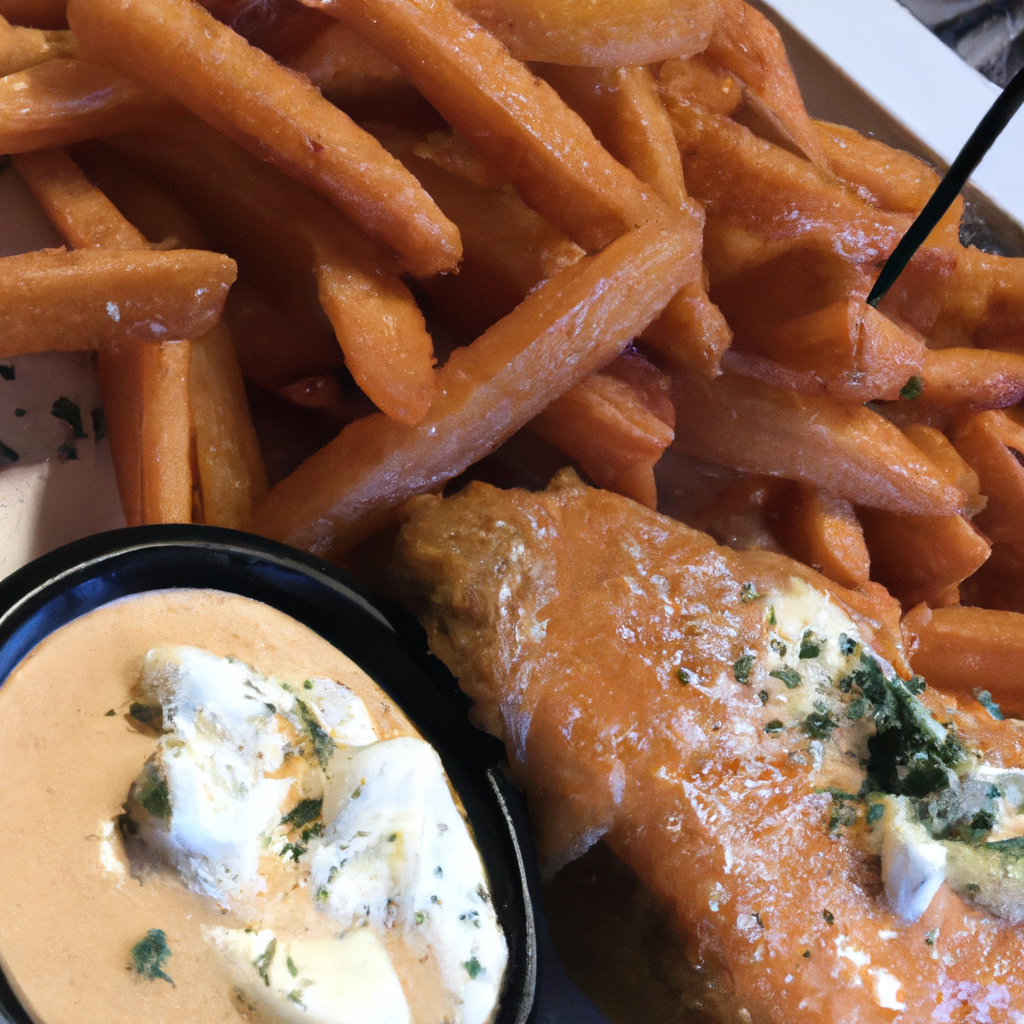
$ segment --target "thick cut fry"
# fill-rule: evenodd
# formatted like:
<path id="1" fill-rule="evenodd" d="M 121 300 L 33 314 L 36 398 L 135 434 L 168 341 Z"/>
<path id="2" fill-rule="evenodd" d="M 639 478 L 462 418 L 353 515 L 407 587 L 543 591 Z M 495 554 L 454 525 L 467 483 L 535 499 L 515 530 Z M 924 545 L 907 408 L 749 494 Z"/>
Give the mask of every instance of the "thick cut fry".
<path id="1" fill-rule="evenodd" d="M 67 30 L 48 30 L 12 25 L 0 14 L 0 77 L 18 72 L 52 59 L 78 57 L 78 47 L 76 38 Z"/>
<path id="2" fill-rule="evenodd" d="M 976 689 L 986 689 L 1007 715 L 1024 718 L 1024 688 L 1021 677 L 1021 668 L 1024 663 L 1024 614 L 971 607 L 946 607 L 933 610 L 919 606 L 908 613 L 901 622 L 905 643 L 913 670 L 926 678 L 930 684 L 944 690 L 971 693 Z"/>
<path id="3" fill-rule="evenodd" d="M 642 341 L 651 349 L 673 362 L 689 367 L 709 377 L 715 377 L 720 371 L 721 360 L 732 340 L 732 333 L 725 317 L 709 297 L 704 282 L 699 280 L 688 284 L 675 295 L 658 318 L 643 332 Z"/>
<path id="4" fill-rule="evenodd" d="M 876 399 L 895 399 L 911 377 L 920 372 L 925 360 L 925 347 L 922 341 L 893 324 L 889 319 L 857 298 L 846 298 L 822 309 L 773 326 L 736 332 L 733 349 L 727 355 L 729 368 L 805 394 L 824 394 L 843 399 L 864 402 Z"/>
<path id="5" fill-rule="evenodd" d="M 717 5 L 707 0 L 522 0 L 457 0 L 457 6 L 499 38 L 519 60 L 544 61 L 558 64 L 603 67 L 623 65 L 637 66 L 699 52 L 706 47 L 717 12 Z"/>
<path id="6" fill-rule="evenodd" d="M 737 78 L 704 53 L 686 59 L 665 61 L 658 70 L 658 82 L 662 94 L 673 101 L 695 103 L 718 115 L 731 116 L 743 102 L 743 87 Z"/>
<path id="7" fill-rule="evenodd" d="M 744 470 L 813 483 L 852 504 L 883 508 L 906 514 L 950 515 L 962 512 L 966 499 L 962 491 L 947 482 L 943 474 L 887 420 L 863 406 L 843 404 L 829 398 L 796 395 L 751 379 L 725 374 L 710 382 L 687 370 L 673 369 L 673 396 L 679 425 L 672 447 L 694 458 Z"/>
<path id="8" fill-rule="evenodd" d="M 650 508 L 657 508 L 657 493 L 653 467 L 673 439 L 673 428 L 648 407 L 645 390 L 607 370 L 593 374 L 557 398 L 529 424 L 529 428 L 576 461 L 595 484 L 628 496 Z"/>
<path id="9" fill-rule="evenodd" d="M 978 475 L 982 492 L 988 499 L 986 506 L 976 517 L 977 525 L 995 542 L 1011 543 L 1024 540 L 1024 467 L 1020 461 L 1024 451 L 1024 425 L 1019 411 L 983 411 L 959 423 L 951 437 L 957 451 Z"/>
<path id="10" fill-rule="evenodd" d="M 819 571 L 828 578 L 849 588 L 863 587 L 868 583 L 870 574 L 870 559 L 862 528 L 851 504 L 812 485 L 799 483 L 790 485 L 780 494 L 778 504 L 780 512 L 775 532 L 786 553 Z"/>
<path id="11" fill-rule="evenodd" d="M 923 602 L 933 607 L 959 603 L 958 585 L 982 566 L 989 556 L 991 545 L 967 519 L 961 516 L 902 516 L 875 509 L 863 509 L 858 512 L 871 558 L 871 578 L 881 583 L 906 608 Z"/>
<path id="12" fill-rule="evenodd" d="M 536 78 L 495 39 L 446 0 L 331 0 L 325 3 L 309 1 L 355 30 L 396 63 L 448 122 L 507 172 L 523 199 L 587 251 L 595 251 L 623 232 L 658 216 L 663 205 L 599 144 L 580 117 L 570 110 L 547 84 Z M 695 215 L 692 228 L 693 250 L 699 246 L 699 225 Z M 695 260 L 689 279 L 696 279 L 699 267 Z"/>
<path id="13" fill-rule="evenodd" d="M 322 194 L 352 221 L 399 252 L 408 271 L 420 276 L 456 269 L 462 251 L 456 229 L 443 216 L 415 180 L 376 141 L 318 93 L 307 80 L 279 64 L 218 21 L 192 0 L 135 0 L 127 6 L 116 0 L 72 0 L 67 14 L 85 52 L 112 63 L 126 73 L 168 93 L 237 142 Z"/>
<path id="14" fill-rule="evenodd" d="M 411 428 L 375 415 L 355 422 L 275 488 L 257 512 L 255 526 L 259 532 L 320 553 L 343 551 L 381 526 L 396 506 L 409 497 L 435 488 L 496 447 L 563 392 L 612 359 L 677 290 L 685 273 L 689 234 L 671 221 L 650 223 L 619 238 L 600 253 L 570 266 L 532 292 L 518 307 L 468 347 L 456 350 L 439 373 L 438 396 L 425 418 Z"/>
<path id="15" fill-rule="evenodd" d="M 69 144 L 154 122 L 180 111 L 179 105 L 145 86 L 125 78 L 107 66 L 80 59 L 54 59 L 0 79 L 0 152 L 13 153 Z"/>
<path id="16" fill-rule="evenodd" d="M 179 341 L 140 348 L 142 399 L 141 446 L 144 460 L 141 493 L 141 517 L 143 523 L 187 523 L 192 521 L 193 501 L 193 485 L 191 460 L 192 438 L 189 387 L 191 342 Z"/>
<path id="17" fill-rule="evenodd" d="M 109 143 L 150 171 L 159 180 L 186 198 L 191 208 L 202 215 L 207 230 L 217 235 L 215 240 L 271 280 L 281 274 L 282 263 L 300 277 L 315 280 L 319 298 L 334 327 L 349 368 L 358 383 L 381 410 L 404 422 L 414 422 L 424 414 L 433 396 L 433 346 L 420 311 L 387 250 L 358 231 L 324 201 L 290 181 L 196 119 L 186 118 L 162 125 L 159 129 L 115 137 Z"/>
<path id="18" fill-rule="evenodd" d="M 721 11 L 709 40 L 707 55 L 742 81 L 746 101 L 762 116 L 767 118 L 799 151 L 820 167 L 827 168 L 827 160 L 806 110 L 778 31 L 763 15 L 743 0 L 719 0 Z"/>
<path id="19" fill-rule="evenodd" d="M 933 427 L 918 423 L 909 423 L 901 428 L 906 437 L 943 473 L 949 483 L 959 488 L 966 495 L 967 501 L 962 513 L 971 519 L 986 506 L 986 498 L 982 495 L 978 475 L 962 457 L 945 434 Z"/>
<path id="20" fill-rule="evenodd" d="M 188 250 L 165 252 L 125 250 L 42 251 L 0 259 L 0 356 L 5 358 L 29 352 L 94 350 L 105 344 L 144 343 L 205 333 L 219 317 L 235 273 L 235 262 L 219 254 Z"/>
<path id="21" fill-rule="evenodd" d="M 202 496 L 203 523 L 233 528 L 243 528 L 256 501 L 262 499 L 267 489 L 266 473 L 250 415 L 244 385 L 229 330 L 222 321 L 203 336 L 193 341 L 189 377 L 189 395 L 195 432 L 196 455 Z"/>
<path id="22" fill-rule="evenodd" d="M 1024 353 L 994 351 L 983 349 L 949 348 L 927 352 L 920 374 L 922 381 L 921 402 L 925 405 L 951 409 L 998 409 L 1016 405 L 1024 399 Z"/>

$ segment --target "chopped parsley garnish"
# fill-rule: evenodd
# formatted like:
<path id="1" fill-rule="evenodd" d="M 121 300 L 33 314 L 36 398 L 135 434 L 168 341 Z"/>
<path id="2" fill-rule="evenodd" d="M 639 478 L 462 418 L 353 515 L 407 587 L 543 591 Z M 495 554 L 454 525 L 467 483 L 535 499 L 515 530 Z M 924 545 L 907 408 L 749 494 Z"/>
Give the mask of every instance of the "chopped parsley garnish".
<path id="1" fill-rule="evenodd" d="M 874 824 L 883 818 L 885 814 L 885 805 L 880 803 L 874 803 L 869 805 L 867 812 L 866 819 L 868 824 Z"/>
<path id="2" fill-rule="evenodd" d="M 160 929 L 150 929 L 144 938 L 134 945 L 131 951 L 132 962 L 135 972 L 148 980 L 162 979 L 174 985 L 173 980 L 162 969 L 171 954 L 164 931 Z"/>
<path id="3" fill-rule="evenodd" d="M 425 914 L 421 911 L 416 911 L 414 917 L 415 923 L 418 925 L 422 925 L 425 920 Z"/>
<path id="4" fill-rule="evenodd" d="M 832 806 L 829 819 L 828 828 L 829 833 L 836 831 L 840 826 L 849 826 L 855 823 L 857 818 L 856 808 L 850 806 L 850 803 L 859 801 L 859 796 L 847 793 L 834 787 L 814 790 L 819 793 L 828 792 L 832 798 Z"/>
<path id="5" fill-rule="evenodd" d="M 781 732 L 785 728 L 783 722 L 777 719 L 769 721 L 764 727 L 765 733 L 773 734 Z"/>
<path id="6" fill-rule="evenodd" d="M 915 400 L 922 394 L 923 388 L 923 380 L 921 376 L 917 375 L 913 375 L 908 380 L 899 393 L 900 398 L 910 401 Z"/>
<path id="7" fill-rule="evenodd" d="M 313 683 L 311 679 L 306 679 L 303 683 L 303 688 L 309 690 L 313 689 Z"/>
<path id="8" fill-rule="evenodd" d="M 856 651 L 857 643 L 855 640 L 844 633 L 840 633 L 838 637 L 838 644 L 840 653 L 846 656 L 852 655 Z"/>
<path id="9" fill-rule="evenodd" d="M 802 724 L 803 731 L 814 739 L 827 740 L 837 725 L 829 710 L 817 710 L 807 716 Z"/>
<path id="10" fill-rule="evenodd" d="M 296 707 L 303 726 L 312 740 L 314 751 L 322 768 L 326 768 L 335 748 L 334 742 L 329 735 L 322 727 L 316 716 L 304 701 L 296 698 Z"/>
<path id="11" fill-rule="evenodd" d="M 746 582 L 741 585 L 741 602 L 748 603 L 758 600 L 764 597 L 763 593 L 758 592 L 754 584 L 749 582 Z"/>
<path id="12" fill-rule="evenodd" d="M 801 677 L 798 672 L 791 668 L 786 667 L 769 672 L 769 676 L 781 680 L 788 689 L 795 689 L 801 685 Z"/>
<path id="13" fill-rule="evenodd" d="M 270 984 L 269 979 L 269 971 L 273 961 L 276 951 L 276 937 L 270 940 L 263 952 L 256 957 L 252 962 L 255 969 L 268 988 Z"/>
<path id="14" fill-rule="evenodd" d="M 67 442 L 63 442 L 57 449 L 58 460 L 62 463 L 69 461 L 76 461 L 78 458 L 78 452 L 77 447 Z"/>
<path id="15" fill-rule="evenodd" d="M 281 818 L 280 824 L 290 826 L 290 830 L 298 829 L 316 820 L 322 812 L 323 798 L 308 798 L 301 801 L 287 814 Z"/>
<path id="16" fill-rule="evenodd" d="M 934 946 L 939 936 L 939 928 L 932 928 L 925 933 L 924 940 L 926 945 L 930 946 Z"/>
<path id="17" fill-rule="evenodd" d="M 0 379 L 11 381 L 15 379 L 15 366 L 8 364 L 0 364 Z"/>
<path id="18" fill-rule="evenodd" d="M 811 951 L 806 949 L 802 955 L 805 959 L 811 959 Z"/>
<path id="19" fill-rule="evenodd" d="M 475 980 L 480 975 L 483 970 L 483 967 L 474 955 L 470 959 L 462 964 L 471 980 Z"/>
<path id="20" fill-rule="evenodd" d="M 162 716 L 162 708 L 160 704 L 154 703 L 132 702 L 129 707 L 129 715 L 137 721 L 141 723 L 146 724 L 161 720 Z"/>
<path id="21" fill-rule="evenodd" d="M 0 456 L 12 463 L 17 462 L 20 458 L 19 453 L 2 442 L 0 442 Z"/>
<path id="22" fill-rule="evenodd" d="M 681 685 L 686 686 L 690 685 L 692 673 L 688 669 L 682 668 L 678 668 L 676 675 L 677 679 Z"/>
<path id="23" fill-rule="evenodd" d="M 105 418 L 105 413 L 102 407 L 98 407 L 91 410 L 91 416 L 94 440 L 98 442 L 106 438 L 107 434 L 107 428 Z"/>
<path id="24" fill-rule="evenodd" d="M 831 925 L 835 924 L 835 919 L 833 914 L 826 908 L 822 913 L 823 918 L 826 924 Z"/>
<path id="25" fill-rule="evenodd" d="M 141 782 L 136 782 L 134 790 L 134 799 L 152 815 L 157 818 L 164 819 L 170 818 L 172 813 L 169 797 L 168 783 L 153 764 L 147 763 L 144 768 L 144 774 Z"/>
<path id="26" fill-rule="evenodd" d="M 115 709 L 111 708 L 105 714 L 106 717 L 114 717 L 117 713 Z"/>
<path id="27" fill-rule="evenodd" d="M 750 676 L 755 662 L 755 655 L 751 654 L 747 654 L 740 657 L 733 665 L 733 670 L 734 676 L 738 682 L 744 685 L 749 685 Z"/>
<path id="28" fill-rule="evenodd" d="M 27 410 L 23 408 L 19 407 L 14 409 L 14 414 L 16 418 L 21 418 L 27 415 Z"/>
<path id="29" fill-rule="evenodd" d="M 785 657 L 788 649 L 784 642 L 777 638 L 774 637 L 769 640 L 769 645 L 774 652 L 781 657 Z"/>
<path id="30" fill-rule="evenodd" d="M 86 439 L 88 435 L 84 429 L 80 407 L 67 397 L 60 397 L 52 404 L 51 415 L 66 422 L 72 427 L 74 439 Z"/>
<path id="31" fill-rule="evenodd" d="M 777 625 L 777 619 L 774 605 L 770 605 L 766 616 L 768 625 L 773 626 Z"/>
<path id="32" fill-rule="evenodd" d="M 984 689 L 976 688 L 973 691 L 975 698 L 988 712 L 993 719 L 1001 721 L 1006 719 L 999 706 L 993 699 L 990 692 Z"/>
<path id="33" fill-rule="evenodd" d="M 762 690 L 758 692 L 758 697 L 762 705 L 766 705 L 769 699 L 769 695 L 767 690 Z"/>
<path id="34" fill-rule="evenodd" d="M 289 972 L 292 977 L 297 977 L 298 971 L 297 967 L 294 962 L 291 956 L 288 956 L 286 960 L 286 966 Z"/>
<path id="35" fill-rule="evenodd" d="M 301 857 L 307 852 L 307 846 L 300 843 L 287 843 L 282 847 L 281 854 L 282 858 L 290 857 L 294 862 L 298 862 Z"/>
<path id="36" fill-rule="evenodd" d="M 870 709 L 870 703 L 865 697 L 859 697 L 852 701 L 847 708 L 847 715 L 851 721 L 855 721 L 860 720 Z"/>
<path id="37" fill-rule="evenodd" d="M 806 630 L 802 637 L 799 652 L 799 659 L 803 660 L 816 658 L 820 655 L 821 647 L 821 642 L 810 630 Z"/>

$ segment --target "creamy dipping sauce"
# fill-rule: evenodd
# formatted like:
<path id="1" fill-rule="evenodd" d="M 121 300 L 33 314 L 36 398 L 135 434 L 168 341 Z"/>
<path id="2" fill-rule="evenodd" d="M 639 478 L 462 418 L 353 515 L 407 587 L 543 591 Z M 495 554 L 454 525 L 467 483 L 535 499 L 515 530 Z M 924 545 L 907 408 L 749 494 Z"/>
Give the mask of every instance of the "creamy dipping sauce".
<path id="1" fill-rule="evenodd" d="M 424 1024 L 488 1017 L 489 1008 L 453 1006 L 445 981 L 445 957 L 377 922 L 341 920 L 332 890 L 330 906 L 316 906 L 306 885 L 324 866 L 294 864 L 298 884 L 272 884 L 256 901 L 217 900 L 190 890 L 174 870 L 149 868 L 134 878 L 117 823 L 130 788 L 157 746 L 158 734 L 127 714 L 138 695 L 144 659 L 152 648 L 183 645 L 243 662 L 298 693 L 310 678 L 341 682 L 364 706 L 379 744 L 336 748 L 337 775 L 347 792 L 346 763 L 359 768 L 359 759 L 411 743 L 436 759 L 404 714 L 352 661 L 308 628 L 265 604 L 217 591 L 179 590 L 150 593 L 108 604 L 66 625 L 36 646 L 0 689 L 0 965 L 24 1006 L 39 1024 L 154 1021 L 321 1020 L 313 999 L 284 1001 L 300 968 L 322 984 L 304 978 L 310 995 L 335 989 L 327 1003 L 339 1004 L 337 956 L 341 943 L 357 958 L 387 956 L 379 968 L 400 984 L 408 1009 L 398 1006 L 392 1019 Z M 160 965 L 165 976 L 143 977 L 132 965 L 132 948 L 155 929 L 163 933 L 172 955 Z M 338 855 L 327 842 L 354 814 L 324 798 L 324 840 L 306 859 Z M 276 930 L 282 955 L 270 963 L 267 924 Z M 402 776 L 393 769 L 379 770 L 380 778 Z M 354 984 L 369 973 L 350 971 Z M 362 1002 L 371 1005 L 373 993 L 364 991 Z M 470 975 L 480 965 L 470 956 Z"/>

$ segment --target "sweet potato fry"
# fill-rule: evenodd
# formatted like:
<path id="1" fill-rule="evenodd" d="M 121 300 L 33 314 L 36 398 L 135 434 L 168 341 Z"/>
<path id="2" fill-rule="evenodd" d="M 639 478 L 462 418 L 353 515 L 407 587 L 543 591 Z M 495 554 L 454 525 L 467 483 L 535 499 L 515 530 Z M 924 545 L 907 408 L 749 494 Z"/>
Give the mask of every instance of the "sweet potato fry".
<path id="1" fill-rule="evenodd" d="M 870 559 L 862 528 L 851 503 L 810 484 L 793 483 L 782 492 L 778 501 L 779 515 L 774 531 L 787 554 L 815 568 L 828 578 L 849 588 L 863 587 L 868 583 L 870 575 Z"/>
<path id="2" fill-rule="evenodd" d="M 284 67 L 211 16 L 195 0 L 137 0 L 127 8 L 117 0 L 71 0 L 68 18 L 85 52 L 108 61 L 126 73 L 168 93 L 244 147 L 272 161 L 284 171 L 318 191 L 352 221 L 399 252 L 408 271 L 421 276 L 456 269 L 461 252 L 457 231 L 443 216 L 415 180 L 366 133 L 321 95 L 306 79 Z"/>
<path id="3" fill-rule="evenodd" d="M 706 54 L 702 53 L 686 59 L 667 60 L 657 70 L 660 93 L 675 102 L 685 102 L 694 103 L 718 115 L 731 116 L 743 102 L 743 86 L 738 79 Z"/>
<path id="4" fill-rule="evenodd" d="M 13 153 L 69 144 L 154 122 L 180 111 L 179 105 L 147 87 L 128 79 L 105 65 L 78 59 L 55 59 L 0 78 L 0 152 Z"/>
<path id="5" fill-rule="evenodd" d="M 642 334 L 644 344 L 670 361 L 694 369 L 708 377 L 715 377 L 720 371 L 721 361 L 732 340 L 732 333 L 725 317 L 709 297 L 703 281 L 693 281 L 679 290 L 659 316 Z"/>
<path id="6" fill-rule="evenodd" d="M 219 254 L 189 250 L 166 252 L 126 250 L 41 251 L 0 259 L 0 356 L 8 357 L 29 352 L 94 350 L 104 344 L 142 343 L 205 333 L 221 313 L 229 286 L 235 278 L 235 262 Z"/>
<path id="7" fill-rule="evenodd" d="M 216 241 L 271 279 L 285 268 L 308 281 L 313 280 L 354 378 L 380 409 L 404 422 L 415 422 L 428 408 L 434 391 L 432 342 L 420 311 L 387 249 L 359 232 L 324 201 L 290 181 L 196 119 L 186 118 L 164 124 L 157 130 L 118 136 L 109 140 L 116 149 L 139 163 L 185 199 L 203 218 L 207 230 L 216 234 Z"/>
<path id="8" fill-rule="evenodd" d="M 5 76 L 52 59 L 78 57 L 78 47 L 76 38 L 68 30 L 48 30 L 12 25 L 0 14 L 0 76 Z"/>
<path id="9" fill-rule="evenodd" d="M 404 499 L 435 488 L 496 447 L 563 392 L 612 359 L 678 289 L 686 272 L 688 229 L 657 221 L 625 234 L 595 256 L 581 260 L 534 290 L 518 307 L 468 347 L 457 349 L 439 372 L 438 396 L 425 418 L 412 427 L 374 415 L 355 422 L 276 487 L 257 511 L 254 525 L 259 532 L 320 553 L 340 553 L 381 526 Z"/>
<path id="10" fill-rule="evenodd" d="M 902 516 L 876 509 L 861 509 L 858 514 L 870 554 L 872 578 L 881 583 L 906 609 L 922 602 L 934 607 L 959 603 L 958 585 L 988 560 L 991 545 L 964 516 Z"/>
<path id="11" fill-rule="evenodd" d="M 614 372 L 606 370 L 593 374 L 558 397 L 529 424 L 529 428 L 576 461 L 595 484 L 625 495 L 651 508 L 657 508 L 657 493 L 653 467 L 673 439 L 674 428 L 648 406 L 645 390 Z"/>
<path id="12" fill-rule="evenodd" d="M 586 250 L 595 251 L 624 231 L 658 216 L 663 205 L 598 143 L 583 121 L 561 101 L 554 90 L 531 74 L 495 39 L 446 0 L 415 3 L 410 0 L 310 0 L 310 5 L 325 10 L 364 37 L 396 63 L 448 122 L 507 172 L 524 200 Z M 699 227 L 695 220 L 692 233 L 694 250 L 698 243 Z M 696 278 L 699 267 L 693 263 L 690 279 Z"/>
<path id="13" fill-rule="evenodd" d="M 864 406 L 843 404 L 829 398 L 796 395 L 751 379 L 725 374 L 710 382 L 687 370 L 673 369 L 673 397 L 680 425 L 672 448 L 703 461 L 812 483 L 854 504 L 883 508 L 906 514 L 958 515 L 967 499 L 961 490 L 947 482 L 942 473 L 888 421 Z"/>
<path id="14" fill-rule="evenodd" d="M 699 52 L 705 48 L 717 11 L 716 5 L 705 0 L 624 0 L 584 5 L 575 0 L 458 0 L 459 8 L 497 36 L 519 60 L 546 61 L 558 64 L 609 67 L 623 65 L 637 66 Z"/>
<path id="15" fill-rule="evenodd" d="M 931 685 L 954 692 L 971 693 L 976 689 L 986 689 L 1007 715 L 1024 717 L 1024 687 L 1021 682 L 1021 666 L 1024 662 L 1024 614 L 971 607 L 946 607 L 935 609 L 919 607 L 908 612 L 902 623 L 904 639 L 914 671 L 924 676 Z"/>
<path id="16" fill-rule="evenodd" d="M 951 409 L 998 409 L 1016 405 L 1024 399 L 1024 353 L 991 351 L 986 349 L 949 348 L 927 351 L 921 372 L 922 389 L 919 401 L 925 405 Z"/>
<path id="17" fill-rule="evenodd" d="M 986 506 L 986 498 L 982 495 L 978 475 L 962 457 L 946 435 L 934 427 L 919 423 L 909 423 L 901 427 L 903 434 L 942 472 L 948 482 L 961 490 L 968 498 L 962 513 L 971 519 Z"/>
<path id="18" fill-rule="evenodd" d="M 982 412 L 968 417 L 956 425 L 951 437 L 957 451 L 978 475 L 981 491 L 988 499 L 986 506 L 976 517 L 977 525 L 995 542 L 1014 542 L 1024 540 L 1024 468 L 1020 460 L 1024 447 L 1024 425 L 1019 411 L 999 410 Z"/>
<path id="19" fill-rule="evenodd" d="M 67 27 L 66 16 L 66 0 L 0 0 L 0 15 L 13 24 L 22 25 L 45 29 L 63 29 Z"/>

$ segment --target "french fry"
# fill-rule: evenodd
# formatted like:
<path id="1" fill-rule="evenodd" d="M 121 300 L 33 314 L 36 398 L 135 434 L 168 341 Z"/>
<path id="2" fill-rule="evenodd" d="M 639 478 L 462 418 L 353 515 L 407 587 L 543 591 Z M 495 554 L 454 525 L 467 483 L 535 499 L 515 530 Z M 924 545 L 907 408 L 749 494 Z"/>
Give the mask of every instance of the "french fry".
<path id="1" fill-rule="evenodd" d="M 614 0 L 598 4 L 582 5 L 572 0 L 458 0 L 459 8 L 497 36 L 519 60 L 544 61 L 558 64 L 609 67 L 624 65 L 636 66 L 699 52 L 705 48 L 717 13 L 716 5 L 705 0 Z"/>
<path id="2" fill-rule="evenodd" d="M 576 461 L 596 485 L 625 495 L 651 508 L 657 508 L 657 492 L 653 467 L 673 439 L 674 411 L 668 401 L 671 422 L 667 422 L 649 407 L 645 389 L 618 375 L 610 367 L 588 377 L 557 398 L 529 423 L 529 428 Z"/>
<path id="3" fill-rule="evenodd" d="M 867 585 L 870 577 L 870 557 L 862 528 L 851 504 L 812 485 L 797 483 L 789 486 L 782 494 L 779 506 L 783 510 L 774 531 L 786 552 L 839 584 L 854 589 Z"/>
<path id="4" fill-rule="evenodd" d="M 738 79 L 703 52 L 686 59 L 673 59 L 665 61 L 657 70 L 660 93 L 676 103 L 685 102 L 694 103 L 718 115 L 731 116 L 743 102 L 743 85 Z"/>
<path id="5" fill-rule="evenodd" d="M 655 321 L 645 329 L 641 337 L 645 345 L 670 361 L 694 369 L 710 378 L 720 373 L 721 361 L 732 340 L 732 333 L 726 320 L 719 309 L 710 299 L 704 281 L 692 281 L 679 290 Z"/>
<path id="6" fill-rule="evenodd" d="M 1007 715 L 1024 718 L 1024 688 L 1021 684 L 1020 668 L 1024 658 L 1024 614 L 972 607 L 945 607 L 932 610 L 923 606 L 912 609 L 904 618 L 902 624 L 904 639 L 913 669 L 938 688 L 959 693 L 971 693 L 976 689 L 986 689 Z"/>
<path id="7" fill-rule="evenodd" d="M 330 0 L 315 5 L 341 20 L 392 60 L 456 130 L 506 171 L 524 200 L 585 250 L 594 252 L 624 231 L 659 216 L 664 206 L 600 145 L 580 117 L 570 110 L 547 84 L 537 79 L 494 38 L 445 0 L 415 3 L 410 0 Z M 698 248 L 699 224 L 694 220 L 691 231 L 694 252 Z M 689 280 L 696 279 L 700 267 L 693 261 Z"/>
<path id="8" fill-rule="evenodd" d="M 424 414 L 434 393 L 432 342 L 421 314 L 389 251 L 358 231 L 326 203 L 275 171 L 196 119 L 184 118 L 154 130 L 114 137 L 108 141 L 186 199 L 190 207 L 202 215 L 208 231 L 217 231 L 217 241 L 263 272 L 269 280 L 281 275 L 282 263 L 296 275 L 315 282 L 319 298 L 334 327 L 347 364 L 357 382 L 381 410 L 404 422 L 414 422 Z"/>
<path id="9" fill-rule="evenodd" d="M 316 190 L 356 224 L 400 253 L 406 269 L 419 277 L 456 269 L 462 251 L 456 231 L 409 173 L 342 112 L 324 99 L 307 80 L 282 66 L 215 19 L 193 0 L 136 0 L 127 8 L 117 0 L 71 0 L 67 15 L 85 53 L 107 60 L 129 75 L 175 96 L 186 106 L 247 149 L 273 161 L 279 168 Z"/>
<path id="10" fill-rule="evenodd" d="M 967 499 L 960 489 L 948 483 L 943 474 L 887 420 L 862 405 L 847 405 L 825 397 L 797 395 L 752 379 L 723 374 L 711 382 L 681 367 L 673 369 L 673 397 L 679 423 L 687 426 L 677 431 L 672 447 L 694 458 L 748 471 L 812 483 L 852 503 L 908 514 L 953 515 L 961 512 Z"/>
<path id="11" fill-rule="evenodd" d="M 439 373 L 438 395 L 426 417 L 411 427 L 375 415 L 356 421 L 277 486 L 257 510 L 254 525 L 259 532 L 309 550 L 338 555 L 388 521 L 397 505 L 412 496 L 436 487 L 497 446 L 559 395 L 613 358 L 678 289 L 686 272 L 689 231 L 670 222 L 652 222 L 620 237 L 595 256 L 580 260 L 534 290 L 518 307 L 469 346 L 456 350 Z"/>
<path id="12" fill-rule="evenodd" d="M 76 38 L 68 30 L 49 30 L 12 25 L 0 14 L 0 76 L 5 76 L 52 59 L 78 57 L 78 47 Z"/>
<path id="13" fill-rule="evenodd" d="M 858 514 L 870 554 L 872 578 L 881 583 L 906 609 L 923 601 L 932 607 L 959 603 L 958 585 L 978 570 L 988 558 L 991 545 L 964 516 L 902 516 L 875 509 L 861 509 Z"/>
<path id="14" fill-rule="evenodd" d="M 922 389 L 919 401 L 922 405 L 952 410 L 983 409 L 998 409 L 1016 405 L 1024 399 L 1024 353 L 991 351 L 986 349 L 949 348 L 927 352 L 921 372 Z"/>
<path id="15" fill-rule="evenodd" d="M 0 79 L 0 152 L 14 153 L 69 144 L 154 122 L 180 111 L 180 106 L 145 86 L 125 78 L 107 66 L 82 59 L 53 59 Z"/>
<path id="16" fill-rule="evenodd" d="M 972 518 L 985 507 L 987 499 L 982 493 L 978 474 L 963 458 L 946 435 L 934 427 L 919 423 L 909 423 L 901 427 L 903 434 L 942 472 L 948 482 L 961 490 L 966 496 L 966 503 L 963 510 L 965 516 Z"/>
<path id="17" fill-rule="evenodd" d="M 189 398 L 194 426 L 197 465 L 201 487 L 203 520 L 206 524 L 243 529 L 256 502 L 264 497 L 267 490 L 266 472 L 251 419 L 243 381 L 229 330 L 222 321 L 192 343 L 191 362 L 188 376 Z"/>
<path id="18" fill-rule="evenodd" d="M 6 358 L 30 352 L 94 350 L 106 344 L 133 344 L 200 334 L 208 330 L 221 314 L 228 288 L 235 278 L 235 262 L 219 254 L 189 250 L 166 252 L 126 250 L 45 250 L 0 259 L 0 357 Z"/>

